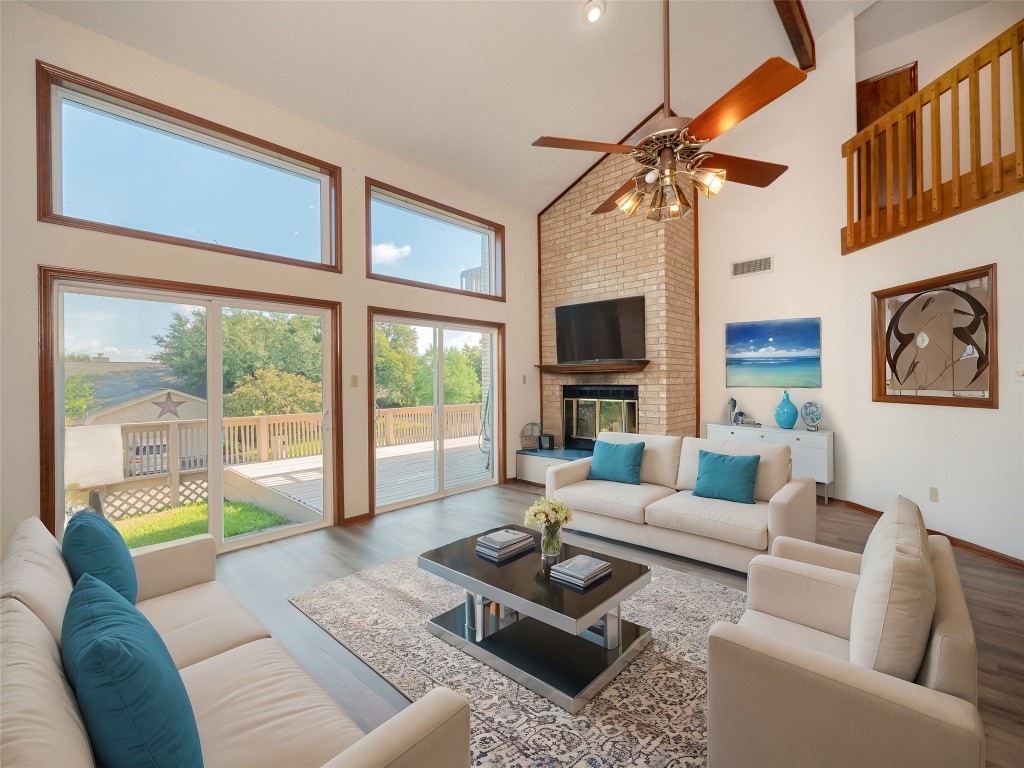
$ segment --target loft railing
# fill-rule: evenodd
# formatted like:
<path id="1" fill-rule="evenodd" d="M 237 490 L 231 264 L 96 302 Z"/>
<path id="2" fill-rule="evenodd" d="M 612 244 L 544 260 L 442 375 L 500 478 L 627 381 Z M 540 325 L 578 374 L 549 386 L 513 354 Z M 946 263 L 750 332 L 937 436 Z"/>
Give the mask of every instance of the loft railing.
<path id="1" fill-rule="evenodd" d="M 843 255 L 1024 190 L 1024 66 L 1022 52 L 1024 18 L 853 137 L 841 146 L 847 167 L 847 225 L 841 231 Z"/>

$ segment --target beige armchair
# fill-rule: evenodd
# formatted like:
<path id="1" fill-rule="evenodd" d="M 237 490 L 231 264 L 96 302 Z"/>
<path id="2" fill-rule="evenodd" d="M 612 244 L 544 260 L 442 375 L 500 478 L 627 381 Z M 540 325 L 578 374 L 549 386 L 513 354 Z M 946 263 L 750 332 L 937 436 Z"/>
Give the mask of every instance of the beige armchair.
<path id="1" fill-rule="evenodd" d="M 850 661 L 851 625 L 858 621 L 853 601 L 863 578 L 861 556 L 796 539 L 776 538 L 771 554 L 755 557 L 749 569 L 747 611 L 737 625 L 721 621 L 711 628 L 709 640 L 709 768 L 804 768 L 838 768 L 928 766 L 932 768 L 984 768 L 984 731 L 976 705 L 977 656 L 973 632 L 950 544 L 943 536 L 929 536 L 926 545 L 935 582 L 935 608 L 917 678 L 905 679 Z"/>

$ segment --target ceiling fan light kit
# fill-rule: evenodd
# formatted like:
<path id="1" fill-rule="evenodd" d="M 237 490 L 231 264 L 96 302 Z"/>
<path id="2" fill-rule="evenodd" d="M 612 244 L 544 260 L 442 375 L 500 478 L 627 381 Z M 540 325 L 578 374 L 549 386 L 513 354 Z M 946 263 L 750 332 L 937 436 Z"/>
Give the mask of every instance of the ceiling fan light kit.
<path id="1" fill-rule="evenodd" d="M 606 213 L 616 208 L 631 216 L 638 211 L 646 195 L 654 193 L 644 218 L 656 221 L 680 219 L 692 210 L 679 185 L 681 178 L 710 199 L 721 191 L 727 179 L 745 185 L 767 187 L 786 170 L 787 166 L 705 151 L 705 145 L 807 79 L 806 73 L 779 57 L 770 58 L 695 118 L 673 116 L 669 103 L 669 0 L 663 1 L 664 91 L 663 116 L 638 131 L 626 145 L 544 136 L 535 141 L 533 146 L 627 154 L 642 166 L 642 170 L 597 208 L 592 214 Z M 604 0 L 590 0 L 584 6 L 584 19 L 593 23 L 603 15 Z M 712 158 L 715 167 L 703 167 Z"/>
<path id="2" fill-rule="evenodd" d="M 696 188 L 708 198 L 715 196 L 722 188 L 726 180 L 726 171 L 721 169 L 703 168 L 696 168 L 690 172 L 690 176 Z"/>

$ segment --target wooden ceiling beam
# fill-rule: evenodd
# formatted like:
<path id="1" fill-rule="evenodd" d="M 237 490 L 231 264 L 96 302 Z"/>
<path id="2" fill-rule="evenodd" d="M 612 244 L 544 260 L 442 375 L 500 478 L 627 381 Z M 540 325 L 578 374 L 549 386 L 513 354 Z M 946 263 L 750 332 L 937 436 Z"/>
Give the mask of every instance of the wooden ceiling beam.
<path id="1" fill-rule="evenodd" d="M 814 39 L 804 10 L 800 0 L 774 0 L 775 6 L 792 46 L 800 68 L 805 72 L 814 71 L 816 64 Z"/>

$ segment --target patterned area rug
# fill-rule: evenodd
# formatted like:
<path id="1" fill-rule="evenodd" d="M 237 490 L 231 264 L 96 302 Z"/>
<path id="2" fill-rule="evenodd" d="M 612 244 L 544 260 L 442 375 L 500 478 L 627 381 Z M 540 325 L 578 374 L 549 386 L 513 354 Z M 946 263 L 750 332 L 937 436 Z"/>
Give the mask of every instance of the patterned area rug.
<path id="1" fill-rule="evenodd" d="M 413 701 L 436 686 L 447 686 L 469 699 L 472 706 L 472 765 L 508 768 L 606 768 L 629 766 L 677 768 L 706 765 L 706 669 L 708 629 L 718 620 L 737 621 L 744 610 L 744 592 L 665 568 L 652 568 L 652 583 L 623 604 L 623 617 L 653 629 L 652 640 L 636 659 L 576 715 L 572 715 L 430 634 L 423 626 L 428 619 L 460 603 L 464 594 L 458 587 L 418 568 L 411 556 L 322 585 L 290 601 Z"/>

